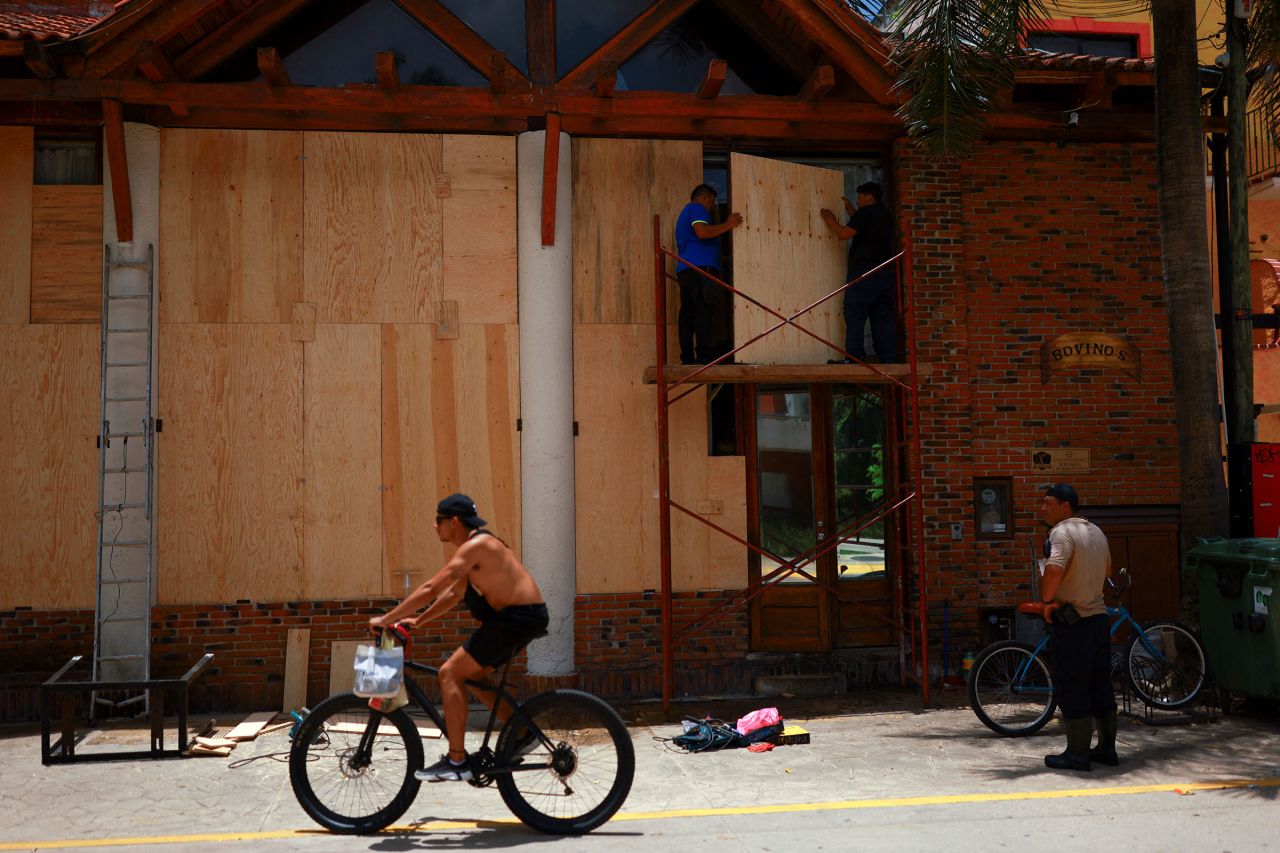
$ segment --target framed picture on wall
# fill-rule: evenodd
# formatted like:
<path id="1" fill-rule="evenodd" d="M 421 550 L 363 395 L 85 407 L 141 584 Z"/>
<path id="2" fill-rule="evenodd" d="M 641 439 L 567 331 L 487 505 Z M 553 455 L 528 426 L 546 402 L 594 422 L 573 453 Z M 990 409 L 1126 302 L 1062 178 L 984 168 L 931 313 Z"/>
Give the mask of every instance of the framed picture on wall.
<path id="1" fill-rule="evenodd" d="M 1011 478 L 975 478 L 974 483 L 974 505 L 976 538 L 981 539 L 1013 539 L 1013 517 L 1012 484 Z"/>

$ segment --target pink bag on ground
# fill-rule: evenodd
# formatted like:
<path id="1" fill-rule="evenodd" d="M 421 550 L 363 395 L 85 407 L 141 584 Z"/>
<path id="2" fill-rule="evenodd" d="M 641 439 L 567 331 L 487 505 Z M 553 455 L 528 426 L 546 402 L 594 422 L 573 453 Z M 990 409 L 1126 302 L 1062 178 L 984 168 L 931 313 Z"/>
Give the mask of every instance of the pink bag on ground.
<path id="1" fill-rule="evenodd" d="M 737 732 L 744 736 L 755 730 L 782 722 L 777 708 L 771 707 L 754 711 L 739 719 L 736 726 Z"/>

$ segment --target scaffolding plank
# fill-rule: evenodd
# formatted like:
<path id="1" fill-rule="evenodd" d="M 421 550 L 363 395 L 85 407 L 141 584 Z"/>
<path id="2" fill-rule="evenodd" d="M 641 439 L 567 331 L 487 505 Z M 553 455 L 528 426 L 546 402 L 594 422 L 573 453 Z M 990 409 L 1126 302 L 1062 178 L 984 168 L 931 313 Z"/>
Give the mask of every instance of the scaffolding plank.
<path id="1" fill-rule="evenodd" d="M 0 324 L 23 324 L 28 323 L 30 296 L 32 211 L 34 158 L 33 128 L 21 126 L 0 127 L 0 197 L 5 200 L 4 215 L 0 217 L 0 265 Z"/>
<path id="2" fill-rule="evenodd" d="M 818 215 L 823 207 L 842 214 L 843 175 L 838 171 L 733 153 L 729 164 L 733 176 L 734 208 L 743 214 L 745 223 L 733 232 L 733 286 L 787 317 L 821 298 L 846 282 L 845 243 L 834 236 Z M 739 354 L 737 361 L 758 364 L 821 364 L 840 354 L 794 328 L 783 328 L 757 341 Z M 843 347 L 842 294 L 796 319 L 796 323 Z M 780 321 L 776 317 L 743 299 L 734 299 L 734 343 L 736 348 Z"/>
<path id="3" fill-rule="evenodd" d="M 516 269 L 516 176 L 515 137 L 445 135 L 443 139 L 442 168 L 449 181 L 449 195 L 441 200 L 443 223 L 442 300 L 457 302 L 460 323 L 511 324 L 517 322 Z"/>
<path id="4" fill-rule="evenodd" d="M 660 215 L 663 241 L 672 240 L 676 217 L 689 199 L 690 193 L 703 179 L 702 144 L 696 141 L 576 138 L 572 141 L 573 229 L 572 247 L 574 320 L 578 323 L 653 324 L 655 312 L 652 221 L 655 214 Z M 678 306 L 678 290 L 673 280 L 668 285 L 668 319 L 674 323 Z M 668 262 L 668 271 L 674 276 L 674 262 Z"/>
<path id="5" fill-rule="evenodd" d="M 158 491 L 166 509 L 158 515 L 158 557 L 166 568 L 157 591 L 160 604 L 182 604 L 250 598 L 260 601 L 299 600 L 303 585 L 303 384 L 303 345 L 291 341 L 288 324 L 166 324 L 160 326 L 159 392 L 165 426 L 157 456 Z"/>
<path id="6" fill-rule="evenodd" d="M 290 323 L 293 302 L 302 301 L 303 209 L 303 138 L 299 131 L 161 129 L 161 220 L 165 226 L 160 277 L 162 322 L 231 322 Z"/>
<path id="7" fill-rule="evenodd" d="M 5 450 L 0 456 L 0 518 L 4 518 L 0 562 L 0 610 L 20 606 L 61 609 L 92 609 L 95 599 L 94 557 L 97 538 L 98 458 L 94 437 L 99 429 L 100 337 L 98 328 L 90 325 L 8 325 L 0 330 L 0 442 Z M 32 583 L 32 571 L 38 568 L 39 583 Z"/>
<path id="8" fill-rule="evenodd" d="M 436 194 L 436 176 L 441 173 L 442 140 L 438 134 L 305 133 L 305 297 L 301 300 L 317 304 L 317 323 L 431 323 L 433 306 L 442 299 L 442 201 Z M 514 235 L 490 235 L 493 240 L 514 239 Z"/>
<path id="9" fill-rule="evenodd" d="M 103 245 L 102 232 L 103 198 L 101 185 L 40 185 L 32 190 L 31 235 L 31 323 L 100 323 L 102 308 Z"/>

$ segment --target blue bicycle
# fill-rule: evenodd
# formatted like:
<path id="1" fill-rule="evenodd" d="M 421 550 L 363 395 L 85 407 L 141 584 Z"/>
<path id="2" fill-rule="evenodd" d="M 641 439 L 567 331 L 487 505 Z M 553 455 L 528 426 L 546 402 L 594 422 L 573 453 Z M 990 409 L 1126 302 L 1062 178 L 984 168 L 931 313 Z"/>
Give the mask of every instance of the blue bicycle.
<path id="1" fill-rule="evenodd" d="M 1039 730 L 1051 719 L 1056 709 L 1051 675 L 1045 653 L 1050 638 L 1046 635 L 1037 645 L 1008 640 L 995 643 L 981 650 L 972 667 L 968 689 L 970 706 L 986 727 L 1006 737 L 1028 736 Z M 1124 676 L 1140 700 L 1153 709 L 1175 710 L 1191 704 L 1205 685 L 1207 674 L 1206 660 L 1202 646 L 1192 630 L 1177 621 L 1158 621 L 1142 627 L 1122 604 L 1107 607 L 1113 637 L 1122 626 L 1128 625 L 1134 634 L 1123 651 Z M 1108 579 L 1108 585 L 1114 592 L 1131 586 L 1131 576 L 1121 569 L 1119 585 Z"/>

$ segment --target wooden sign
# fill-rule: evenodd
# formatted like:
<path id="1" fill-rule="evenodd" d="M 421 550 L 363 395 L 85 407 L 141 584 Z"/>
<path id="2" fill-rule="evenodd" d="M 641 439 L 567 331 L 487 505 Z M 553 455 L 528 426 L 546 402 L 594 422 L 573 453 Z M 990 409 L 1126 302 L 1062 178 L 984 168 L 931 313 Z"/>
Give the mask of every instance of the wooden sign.
<path id="1" fill-rule="evenodd" d="M 1067 474 L 1086 473 L 1091 470 L 1090 450 L 1086 448 L 1032 448 L 1032 468 L 1038 472 L 1054 474 Z"/>
<path id="2" fill-rule="evenodd" d="M 1141 364 L 1139 351 L 1129 342 L 1114 336 L 1098 333 L 1067 333 L 1043 344 L 1041 348 L 1041 362 L 1042 382 L 1047 383 L 1053 374 L 1069 367 L 1096 367 L 1121 371 L 1140 381 Z"/>

